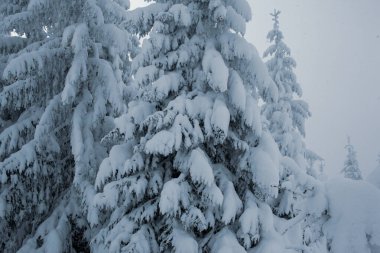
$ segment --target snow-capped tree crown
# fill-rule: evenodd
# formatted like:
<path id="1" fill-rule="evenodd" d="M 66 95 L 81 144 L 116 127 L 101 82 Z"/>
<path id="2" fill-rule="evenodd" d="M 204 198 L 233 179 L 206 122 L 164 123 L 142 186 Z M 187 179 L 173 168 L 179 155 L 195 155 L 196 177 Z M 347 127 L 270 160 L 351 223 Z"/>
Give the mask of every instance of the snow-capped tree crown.
<path id="1" fill-rule="evenodd" d="M 283 41 L 284 37 L 279 25 L 279 19 L 280 11 L 275 10 L 271 14 L 273 22 L 273 29 L 267 34 L 267 38 L 269 42 L 273 43 L 264 53 L 264 57 L 272 56 L 274 58 L 266 63 L 270 72 L 275 72 L 275 75 L 272 76 L 277 84 L 279 88 L 279 92 L 285 95 L 290 95 L 294 93 L 300 96 L 302 95 L 302 90 L 296 80 L 296 77 L 292 69 L 296 67 L 296 62 L 291 56 L 291 51 L 287 45 Z"/>

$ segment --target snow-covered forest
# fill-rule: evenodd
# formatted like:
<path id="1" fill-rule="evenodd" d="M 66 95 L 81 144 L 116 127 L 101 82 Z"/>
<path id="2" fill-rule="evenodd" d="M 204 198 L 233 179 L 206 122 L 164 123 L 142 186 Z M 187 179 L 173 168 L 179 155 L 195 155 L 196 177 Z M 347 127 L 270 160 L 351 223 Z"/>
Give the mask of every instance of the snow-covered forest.
<path id="1" fill-rule="evenodd" d="M 0 252 L 40 253 L 103 252 L 157 253 L 162 252 L 191 253 L 205 252 L 216 253 L 380 253 L 380 164 L 367 178 L 362 175 L 354 147 L 349 138 L 346 147 L 347 156 L 342 165 L 340 178 L 330 179 L 324 169 L 324 158 L 306 145 L 306 123 L 312 115 L 295 73 L 296 62 L 281 30 L 281 12 L 275 9 L 268 17 L 274 25 L 267 35 L 268 47 L 262 56 L 246 37 L 249 22 L 254 17 L 248 0 L 151 0 L 144 7 L 130 8 L 130 0 L 1 0 L 0 5 Z"/>

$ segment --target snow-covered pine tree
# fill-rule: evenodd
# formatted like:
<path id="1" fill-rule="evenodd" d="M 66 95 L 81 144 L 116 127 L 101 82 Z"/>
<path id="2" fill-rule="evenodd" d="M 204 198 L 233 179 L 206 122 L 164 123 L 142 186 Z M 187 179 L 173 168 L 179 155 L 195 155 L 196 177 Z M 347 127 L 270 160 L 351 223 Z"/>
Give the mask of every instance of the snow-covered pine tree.
<path id="1" fill-rule="evenodd" d="M 274 138 L 282 155 L 295 161 L 298 166 L 305 172 L 314 165 L 315 160 L 322 160 L 315 153 L 306 149 L 304 141 L 305 131 L 305 121 L 310 115 L 307 103 L 300 99 L 295 99 L 296 94 L 299 98 L 302 94 L 302 90 L 293 71 L 296 66 L 296 62 L 291 56 L 290 50 L 283 40 L 283 35 L 279 27 L 279 17 L 280 11 L 275 10 L 271 15 L 273 18 L 273 29 L 268 33 L 267 38 L 272 44 L 264 53 L 264 57 L 271 57 L 266 63 L 270 75 L 277 86 L 279 96 L 277 101 L 270 101 L 264 104 L 262 108 L 262 114 L 267 121 L 267 126 Z M 279 215 L 291 217 L 297 213 L 295 209 L 297 196 L 296 195 L 298 184 L 295 180 L 294 176 L 286 170 L 283 170 L 281 177 L 280 193 L 276 210 Z"/>
<path id="2" fill-rule="evenodd" d="M 283 41 L 283 35 L 279 28 L 279 17 L 280 11 L 275 10 L 271 15 L 274 22 L 273 28 L 267 35 L 268 40 L 273 43 L 264 53 L 264 57 L 271 57 L 266 63 L 269 72 L 279 91 L 279 99 L 273 103 L 267 103 L 264 107 L 263 112 L 269 122 L 269 128 L 273 134 L 282 154 L 291 157 L 301 165 L 303 164 L 305 147 L 304 146 L 302 137 L 305 136 L 305 120 L 311 115 L 308 108 L 308 104 L 302 100 L 293 98 L 295 96 L 302 97 L 302 90 L 296 79 L 296 76 L 292 69 L 296 67 L 296 62 L 291 56 L 291 52 L 287 45 Z"/>
<path id="3" fill-rule="evenodd" d="M 346 151 L 347 149 L 347 154 L 343 169 L 341 171 L 345 178 L 349 178 L 355 180 L 362 180 L 362 176 L 356 156 L 356 152 L 353 145 L 351 144 L 350 137 L 348 137 L 347 140 L 347 144 L 345 147 Z"/>
<path id="4" fill-rule="evenodd" d="M 129 6 L 129 0 L 80 0 L 76 1 L 54 0 L 6 0 L 0 2 L 0 15 L 1 41 L 7 43 L 0 43 L 2 84 L 0 88 L 0 116 L 1 120 L 0 149 L 0 252 L 13 252 L 19 249 L 24 239 L 30 237 L 19 252 L 70 252 L 75 248 L 81 252 L 82 233 L 80 228 L 86 225 L 85 219 L 80 219 L 83 213 L 87 213 L 88 200 L 95 194 L 94 183 L 99 162 L 107 155 L 107 147 L 100 144 L 100 139 L 114 127 L 112 118 L 121 114 L 125 107 L 124 99 L 133 93 L 128 87 L 130 67 L 129 60 L 134 54 L 136 41 L 121 25 L 128 20 L 126 10 Z M 11 31 L 25 35 L 24 43 L 19 47 L 20 37 L 8 37 Z"/>
<path id="5" fill-rule="evenodd" d="M 103 160 L 96 178 L 97 193 L 93 201 L 94 216 L 91 221 L 92 225 L 105 224 L 91 242 L 91 249 L 95 252 L 242 252 L 254 248 L 259 252 L 286 252 L 279 242 L 283 240 L 273 227 L 273 215 L 269 200 L 278 196 L 280 152 L 270 133 L 263 130 L 257 102 L 260 97 L 266 101 L 277 101 L 277 90 L 254 47 L 244 39 L 245 25 L 251 17 L 250 7 L 246 0 L 201 1 L 159 1 L 167 4 L 167 8 L 155 17 L 153 28 L 144 42 L 140 53 L 133 59 L 132 66 L 135 80 L 140 89 L 139 95 L 128 104 L 127 112 L 116 120 L 116 128 L 106 137 L 118 136 L 126 141 L 112 147 L 109 157 Z"/>

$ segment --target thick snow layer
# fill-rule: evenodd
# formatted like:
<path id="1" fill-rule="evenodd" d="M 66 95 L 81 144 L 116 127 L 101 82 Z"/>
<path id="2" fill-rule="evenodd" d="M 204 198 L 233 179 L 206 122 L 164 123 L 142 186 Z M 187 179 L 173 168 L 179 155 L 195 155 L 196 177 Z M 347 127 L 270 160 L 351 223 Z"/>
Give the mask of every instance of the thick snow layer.
<path id="1" fill-rule="evenodd" d="M 204 57 L 202 61 L 202 67 L 204 72 L 206 73 L 208 82 L 211 87 L 216 91 L 223 92 L 227 90 L 228 76 L 228 69 L 220 53 L 213 48 L 210 48 L 205 51 Z"/>
<path id="2" fill-rule="evenodd" d="M 223 212 L 222 221 L 226 224 L 230 224 L 228 223 L 233 222 L 243 206 L 243 204 L 236 192 L 233 183 L 229 181 L 227 181 L 222 188 L 223 194 L 224 196 L 222 209 L 223 207 Z"/>
<path id="3" fill-rule="evenodd" d="M 244 112 L 245 111 L 246 101 L 246 91 L 244 87 L 242 79 L 236 71 L 231 71 L 228 84 L 229 88 L 228 90 L 229 100 L 232 105 L 237 109 L 240 111 Z"/>
<path id="4" fill-rule="evenodd" d="M 202 198 L 206 200 L 210 201 L 213 206 L 218 206 L 216 207 L 222 206 L 224 197 L 223 194 L 218 186 L 214 183 L 210 186 L 206 186 L 204 192 L 202 192 Z"/>
<path id="5" fill-rule="evenodd" d="M 173 238 L 172 242 L 175 249 L 175 253 L 198 253 L 198 245 L 195 239 L 188 233 L 178 228 L 174 228 L 173 231 Z"/>
<path id="6" fill-rule="evenodd" d="M 145 152 L 149 154 L 161 154 L 166 156 L 172 153 L 173 151 L 174 146 L 175 142 L 175 137 L 173 133 L 165 130 L 163 130 L 154 135 L 153 138 L 148 141 L 147 142 L 145 146 Z"/>
<path id="7" fill-rule="evenodd" d="M 177 24 L 179 24 L 183 26 L 189 26 L 191 25 L 191 21 L 192 19 L 188 7 L 182 4 L 174 4 L 169 10 L 169 12 L 173 14 L 174 20 Z"/>
<path id="8" fill-rule="evenodd" d="M 123 167 L 125 159 L 126 159 L 132 156 L 132 148 L 130 144 L 124 144 L 122 145 L 116 145 L 110 150 L 110 154 L 109 157 L 104 159 L 100 165 L 95 182 L 95 187 L 99 188 L 103 185 L 107 178 L 112 176 L 112 175 L 116 174 L 117 171 L 121 171 Z"/>
<path id="9" fill-rule="evenodd" d="M 241 246 L 237 240 L 235 234 L 228 229 L 226 228 L 225 228 L 219 232 L 216 236 L 214 241 L 212 242 L 211 253 L 246 253 L 245 249 Z"/>
<path id="10" fill-rule="evenodd" d="M 261 237 L 259 242 L 257 246 L 250 250 L 249 253 L 280 253 L 278 252 L 285 253 L 293 253 L 294 251 L 288 249 L 285 242 L 285 237 L 282 236 L 275 230 L 274 225 L 273 214 L 271 208 L 264 203 L 259 204 L 258 214 L 260 222 Z"/>
<path id="11" fill-rule="evenodd" d="M 159 69 L 152 65 L 144 67 L 142 67 L 136 72 L 135 76 L 135 80 L 139 86 L 145 86 L 150 83 L 151 83 L 157 79 L 159 77 L 160 73 Z"/>
<path id="12" fill-rule="evenodd" d="M 228 0 L 227 2 L 234 8 L 236 12 L 242 16 L 247 22 L 251 20 L 252 16 L 252 14 L 251 9 L 247 0 Z"/>
<path id="13" fill-rule="evenodd" d="M 249 232 L 252 236 L 258 233 L 259 225 L 259 216 L 258 218 L 259 211 L 258 207 L 254 199 L 253 195 L 249 195 L 249 197 L 246 197 L 245 202 L 245 208 L 246 208 L 242 214 L 239 219 L 241 229 L 244 234 L 248 234 Z"/>
<path id="14" fill-rule="evenodd" d="M 157 252 L 158 250 L 158 246 L 153 239 L 152 241 L 150 237 L 151 232 L 152 231 L 148 230 L 146 225 L 143 225 L 142 228 L 132 235 L 129 243 L 126 247 L 121 249 L 121 251 L 114 251 L 117 252 L 133 252 L 138 253 L 153 252 Z"/>
<path id="15" fill-rule="evenodd" d="M 60 253 L 63 252 L 62 247 L 62 242 L 58 232 L 54 229 L 51 231 L 50 231 L 46 238 L 47 244 L 45 247 L 46 252 L 56 253 Z"/>
<path id="16" fill-rule="evenodd" d="M 285 248 L 281 241 L 279 234 L 277 237 L 269 237 L 263 238 L 257 246 L 247 252 L 252 253 L 293 253 L 297 252 L 297 251 L 286 249 Z"/>
<path id="17" fill-rule="evenodd" d="M 21 75 L 27 73 L 33 69 L 36 69 L 41 70 L 43 67 L 43 60 L 40 54 L 37 52 L 32 51 L 18 56 L 12 59 L 7 65 L 3 72 L 3 78 L 5 79 L 9 79 L 15 76 Z"/>
<path id="18" fill-rule="evenodd" d="M 179 210 L 179 204 L 181 197 L 181 189 L 178 183 L 177 184 L 177 180 L 173 179 L 165 183 L 162 190 L 159 204 L 160 212 L 163 214 L 169 213 L 170 214 L 176 214 Z"/>
<path id="19" fill-rule="evenodd" d="M 215 23 L 221 22 L 221 21 L 225 20 L 226 16 L 226 9 L 224 5 L 223 5 L 221 1 L 215 0 L 217 1 L 210 1 L 209 6 L 208 6 L 210 11 L 211 10 L 213 13 L 212 18 Z"/>
<path id="20" fill-rule="evenodd" d="M 222 143 L 227 136 L 230 120 L 230 113 L 224 101 L 220 98 L 216 99 L 214 104 L 211 119 L 211 124 L 215 138 L 220 140 Z"/>
<path id="21" fill-rule="evenodd" d="M 380 247 L 380 191 L 372 185 L 364 181 L 356 181 L 348 179 L 340 179 L 329 180 L 326 184 L 326 194 L 328 201 L 330 218 L 324 226 L 324 230 L 327 235 L 328 240 L 331 240 L 331 252 L 338 253 L 375 253 Z"/>
<path id="22" fill-rule="evenodd" d="M 188 115 L 192 118 L 199 118 L 204 119 L 205 115 L 208 110 L 212 110 L 213 102 L 211 98 L 209 96 L 205 95 L 199 95 L 194 98 L 195 99 L 190 100 L 186 100 L 186 111 Z"/>
<path id="23" fill-rule="evenodd" d="M 254 178 L 256 183 L 264 188 L 269 190 L 272 187 L 277 187 L 278 183 L 278 172 L 276 172 L 276 168 L 272 160 L 268 154 L 259 149 L 253 153 L 252 159 L 254 168 Z M 276 195 L 278 194 L 273 194 Z"/>
<path id="24" fill-rule="evenodd" d="M 261 138 L 259 146 L 255 148 L 252 154 L 251 160 L 251 164 L 253 171 L 254 182 L 267 194 L 271 196 L 276 197 L 278 193 L 279 179 L 279 158 L 280 154 L 278 150 L 277 145 L 272 138 L 268 133 L 264 133 Z"/>
<path id="25" fill-rule="evenodd" d="M 153 90 L 153 94 L 151 94 L 153 98 L 160 100 L 166 98 L 170 92 L 177 92 L 181 83 L 182 79 L 181 75 L 180 75 L 176 73 L 170 73 L 160 77 L 160 78 L 153 82 L 152 86 Z"/>
<path id="26" fill-rule="evenodd" d="M 192 179 L 196 182 L 200 182 L 208 186 L 212 185 L 214 181 L 214 178 L 213 171 L 205 154 L 199 147 L 191 152 L 190 159 L 190 174 Z"/>
<path id="27" fill-rule="evenodd" d="M 150 102 L 140 101 L 133 101 L 128 104 L 128 114 L 133 120 L 134 124 L 139 124 L 145 120 L 148 116 L 152 114 L 154 110 L 154 104 L 148 103 Z M 120 129 L 121 132 L 124 132 L 129 131 L 125 128 L 128 126 L 123 126 L 123 123 L 128 122 L 122 118 L 121 119 L 120 121 L 116 120 L 115 121 L 116 126 Z"/>
<path id="28" fill-rule="evenodd" d="M 226 20 L 230 28 L 237 32 L 238 32 L 244 35 L 246 31 L 246 22 L 244 18 L 239 14 L 230 6 L 227 7 L 226 16 Z"/>
<path id="29" fill-rule="evenodd" d="M 244 116 L 244 123 L 254 131 L 255 135 L 260 136 L 262 132 L 262 124 L 261 119 L 260 110 L 257 103 L 257 100 L 252 97 L 251 95 L 247 94 L 245 101 L 246 101 Z"/>
<path id="30" fill-rule="evenodd" d="M 87 25 L 82 24 L 77 26 L 75 30 L 72 38 L 71 45 L 75 54 L 74 59 L 70 68 L 67 74 L 65 82 L 65 86 L 62 92 L 62 100 L 65 104 L 71 102 L 73 98 L 75 98 L 80 81 L 86 80 L 87 76 L 87 71 L 88 73 L 86 62 L 88 57 L 86 47 L 86 43 L 88 40 L 88 29 Z"/>

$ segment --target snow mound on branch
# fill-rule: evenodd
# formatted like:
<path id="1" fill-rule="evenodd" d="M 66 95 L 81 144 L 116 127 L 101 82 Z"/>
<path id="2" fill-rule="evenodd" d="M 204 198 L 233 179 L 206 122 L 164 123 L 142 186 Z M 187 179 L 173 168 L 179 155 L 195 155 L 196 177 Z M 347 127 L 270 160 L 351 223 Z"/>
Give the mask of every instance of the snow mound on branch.
<path id="1" fill-rule="evenodd" d="M 246 22 L 243 17 L 236 12 L 231 6 L 228 6 L 226 12 L 226 17 L 227 23 L 228 23 L 230 28 L 237 32 L 242 33 L 240 34 L 244 35 L 246 31 Z"/>
<path id="2" fill-rule="evenodd" d="M 202 61 L 202 66 L 203 70 L 206 74 L 208 82 L 212 89 L 216 91 L 223 92 L 227 90 L 228 77 L 229 73 L 228 69 L 220 53 L 211 47 L 205 51 L 204 57 Z"/>
<path id="3" fill-rule="evenodd" d="M 278 252 L 285 253 L 294 253 L 298 251 L 293 250 L 289 250 L 284 248 L 284 246 L 281 242 L 280 236 L 276 236 L 278 237 L 267 237 L 262 239 L 258 245 L 248 252 L 251 253 L 280 253 Z"/>
<path id="4" fill-rule="evenodd" d="M 329 205 L 329 213 L 330 217 L 329 221 L 325 224 L 324 229 L 328 239 L 331 240 L 331 252 L 338 253 L 354 253 L 358 252 L 363 253 L 379 252 L 380 246 L 380 191 L 372 185 L 364 181 L 357 181 L 339 178 L 340 179 L 333 179 L 326 183 L 326 194 Z"/>
<path id="5" fill-rule="evenodd" d="M 260 140 L 260 144 L 255 148 L 251 158 L 251 163 L 254 169 L 253 172 L 253 178 L 255 183 L 268 195 L 273 197 L 277 197 L 278 193 L 279 179 L 279 162 L 280 154 L 278 150 L 277 145 L 274 141 L 272 137 L 267 133 L 263 133 L 262 137 Z"/>
<path id="6" fill-rule="evenodd" d="M 244 118 L 244 122 L 247 126 L 251 128 L 256 136 L 261 136 L 262 132 L 262 123 L 261 119 L 260 110 L 257 104 L 257 100 L 252 97 L 249 93 L 246 97 L 245 101 L 246 101 L 245 109 L 243 117 Z"/>
<path id="7" fill-rule="evenodd" d="M 146 143 L 145 148 L 146 153 L 151 154 L 159 154 L 167 156 L 168 155 L 172 153 L 175 142 L 175 138 L 174 134 L 168 131 L 164 130 L 162 130 L 155 135 Z"/>
<path id="8" fill-rule="evenodd" d="M 274 225 L 273 214 L 271 208 L 267 204 L 261 203 L 258 209 L 258 214 L 260 222 L 261 238 L 257 246 L 248 252 L 251 253 L 291 253 L 296 252 L 289 249 L 285 244 L 285 238 L 281 235 L 275 230 Z"/>
<path id="9" fill-rule="evenodd" d="M 252 16 L 252 14 L 250 6 L 247 0 L 228 0 L 227 2 L 234 8 L 236 12 L 242 16 L 247 22 L 251 20 Z"/>
<path id="10" fill-rule="evenodd" d="M 191 15 L 188 8 L 185 5 L 181 4 L 174 4 L 169 10 L 169 12 L 173 14 L 175 22 L 181 24 L 181 25 L 186 27 L 191 25 Z"/>
<path id="11" fill-rule="evenodd" d="M 205 115 L 208 110 L 212 110 L 213 106 L 213 102 L 211 98 L 209 96 L 205 95 L 199 95 L 197 96 L 191 100 L 186 100 L 186 111 L 188 115 L 192 118 L 197 118 L 204 119 Z"/>
<path id="12" fill-rule="evenodd" d="M 229 127 L 230 119 L 230 113 L 224 101 L 223 100 L 218 98 L 215 101 L 211 118 L 211 122 L 213 133 L 215 138 L 221 142 L 223 142 L 227 135 Z"/>
<path id="13" fill-rule="evenodd" d="M 111 148 L 109 158 L 105 158 L 100 165 L 96 178 L 95 183 L 95 187 L 99 189 L 103 186 L 108 177 L 110 177 L 115 174 L 123 168 L 124 162 L 126 159 L 132 156 L 132 148 L 130 144 L 125 144 L 121 145 L 116 145 Z"/>
<path id="14" fill-rule="evenodd" d="M 191 152 L 190 161 L 191 162 L 190 171 L 191 178 L 196 182 L 200 182 L 208 186 L 211 186 L 214 182 L 214 178 L 213 171 L 205 154 L 199 147 Z"/>
<path id="15" fill-rule="evenodd" d="M 153 90 L 153 97 L 159 100 L 166 98 L 169 94 L 171 92 L 177 92 L 180 86 L 181 80 L 182 79 L 181 75 L 180 75 L 176 73 L 171 73 L 162 76 L 152 84 Z"/>
<path id="16" fill-rule="evenodd" d="M 178 228 L 174 228 L 173 231 L 173 245 L 175 249 L 175 253 L 197 253 L 198 251 L 198 245 L 195 239 L 188 233 Z"/>
<path id="17" fill-rule="evenodd" d="M 240 245 L 236 238 L 235 234 L 228 229 L 226 228 L 225 228 L 219 232 L 216 236 L 215 240 L 212 242 L 211 253 L 246 253 L 245 249 Z"/>
<path id="18" fill-rule="evenodd" d="M 223 200 L 223 207 L 222 205 L 223 213 L 222 220 L 225 224 L 229 224 L 231 222 L 235 221 L 235 218 L 241 210 L 243 206 L 243 204 L 236 192 L 233 183 L 229 181 L 227 181 L 222 188 L 224 197 Z"/>
<path id="19" fill-rule="evenodd" d="M 176 214 L 179 210 L 179 204 L 181 197 L 181 189 L 178 183 L 174 179 L 165 183 L 160 197 L 159 207 L 162 214 L 168 214 L 166 213 L 172 214 Z"/>
<path id="20" fill-rule="evenodd" d="M 239 110 L 243 112 L 245 111 L 246 101 L 246 91 L 244 87 L 242 79 L 236 71 L 231 71 L 231 74 L 230 74 L 228 86 L 229 86 L 228 94 L 229 96 L 229 100 L 234 107 Z"/>
<path id="21" fill-rule="evenodd" d="M 52 232 L 51 230 L 47 236 L 46 241 L 48 242 L 45 249 L 47 251 L 45 252 L 58 253 L 63 252 L 62 247 L 62 242 L 58 232 L 56 231 L 58 230 L 53 229 Z"/>

